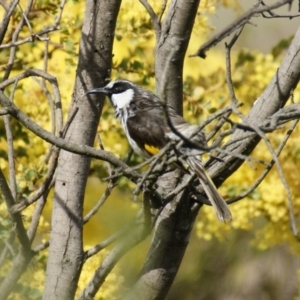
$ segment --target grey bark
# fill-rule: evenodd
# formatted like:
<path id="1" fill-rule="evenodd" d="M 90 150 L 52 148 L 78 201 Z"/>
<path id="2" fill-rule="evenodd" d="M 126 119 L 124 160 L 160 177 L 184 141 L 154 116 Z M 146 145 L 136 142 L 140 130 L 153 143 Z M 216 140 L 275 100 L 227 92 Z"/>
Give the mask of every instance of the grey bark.
<path id="1" fill-rule="evenodd" d="M 160 96 L 164 89 L 167 101 L 178 113 L 182 115 L 183 109 L 182 105 L 183 95 L 183 80 L 182 76 L 183 70 L 183 66 L 185 55 L 189 42 L 192 30 L 197 13 L 200 0 L 187 1 L 183 0 L 173 0 L 170 4 L 166 16 L 161 25 L 161 31 L 157 37 L 156 46 L 155 65 L 156 87 L 157 92 Z M 170 57 L 171 54 L 171 60 L 169 64 L 166 63 Z M 164 77 L 169 78 L 166 81 Z"/>
<path id="2" fill-rule="evenodd" d="M 188 188 L 186 190 L 180 193 L 165 207 L 156 223 L 156 228 L 152 242 L 144 265 L 141 271 L 141 274 L 137 282 L 124 299 L 128 300 L 137 299 L 164 299 L 166 296 L 175 278 L 185 252 L 193 225 L 199 209 L 199 205 L 192 212 Z M 186 52 L 200 1 L 186 1 L 182 0 L 178 1 L 175 0 L 170 3 L 166 16 L 161 25 L 160 32 L 156 32 L 157 36 L 155 69 L 157 93 L 161 96 L 165 97 L 165 101 L 174 108 L 180 114 L 182 114 L 183 89 L 182 80 L 183 65 Z M 189 180 L 189 176 L 182 177 L 178 171 L 163 175 L 158 182 L 159 188 L 159 192 L 164 195 L 171 191 L 184 180 Z"/>
<path id="3" fill-rule="evenodd" d="M 90 166 L 90 157 L 61 151 L 57 170 L 52 218 L 49 257 L 47 266 L 45 291 L 42 299 L 57 299 L 66 300 L 74 298 L 78 280 L 81 270 L 84 256 L 82 243 L 83 215 L 83 202 L 86 183 Z M 112 57 L 113 34 L 120 5 L 120 1 L 87 1 L 79 53 L 79 58 L 72 101 L 72 108 L 78 107 L 79 109 L 66 135 L 66 139 L 74 143 L 85 145 L 93 145 L 103 100 L 95 102 L 93 97 L 89 97 L 89 101 L 85 98 L 81 98 L 86 90 L 103 85 L 105 78 L 109 77 L 110 73 Z"/>
<path id="4" fill-rule="evenodd" d="M 186 190 L 180 193 L 165 207 L 156 223 L 156 228 L 152 242 L 144 265 L 141 271 L 141 274 L 137 282 L 124 299 L 128 300 L 137 299 L 164 299 L 166 296 L 174 280 L 185 252 L 189 239 L 193 224 L 198 212 L 199 206 L 191 212 L 189 192 L 187 188 Z M 156 87 L 158 94 L 165 97 L 165 101 L 174 108 L 180 114 L 182 114 L 183 86 L 182 81 L 183 63 L 200 2 L 199 0 L 193 1 L 175 0 L 170 3 L 166 16 L 161 25 L 161 30 L 157 36 L 155 69 L 156 81 Z M 164 195 L 171 191 L 184 180 L 188 180 L 187 176 L 183 177 L 177 171 L 165 175 L 161 177 L 158 183 L 159 187 L 159 192 Z"/>
<path id="5" fill-rule="evenodd" d="M 156 223 L 155 231 L 147 257 L 137 282 L 134 286 L 122 300 L 155 299 L 165 299 L 179 268 L 187 246 L 189 242 L 190 234 L 199 209 L 197 205 L 192 209 L 192 205 L 189 194 L 189 190 L 186 189 L 181 192 L 170 202 L 166 206 L 160 215 Z M 170 179 L 170 184 L 163 187 L 165 193 L 167 189 L 172 190 L 176 181 L 178 183 L 189 179 L 189 174 L 182 177 L 179 171 L 176 171 L 172 179 L 169 174 L 166 178 Z"/>
<path id="6" fill-rule="evenodd" d="M 258 99 L 253 99 L 253 107 L 245 118 L 245 123 L 251 126 L 260 126 L 264 124 L 265 120 L 269 118 L 285 105 L 300 80 L 300 27 L 299 27 L 289 48 L 280 66 L 274 75 L 271 81 L 264 91 Z M 246 155 L 250 154 L 259 142 L 260 138 L 254 133 L 251 134 L 242 130 L 236 130 L 224 147 L 226 150 L 239 153 Z M 244 161 L 235 157 L 222 154 L 220 156 L 226 163 L 221 163 L 215 160 L 209 165 L 211 171 L 215 176 L 215 182 L 218 187 L 232 174 L 240 167 L 243 162 Z M 243 138 L 243 142 L 239 141 Z"/>
<path id="7" fill-rule="evenodd" d="M 167 205 L 163 212 L 163 216 L 159 218 L 149 252 L 139 278 L 135 285 L 123 299 L 128 300 L 142 299 L 144 300 L 165 299 L 168 291 L 175 277 L 188 242 L 189 235 L 199 208 L 196 206 L 191 210 L 186 209 L 190 199 L 185 192 L 182 197 L 180 194 Z M 285 58 L 268 86 L 262 94 L 245 119 L 246 124 L 258 126 L 264 123 L 265 119 L 270 117 L 285 105 L 290 96 L 290 94 L 297 85 L 300 78 L 300 26 L 297 32 Z M 224 159 L 224 163 L 214 160 L 208 165 L 210 168 L 210 173 L 214 175 L 214 181 L 218 187 L 243 164 L 243 160 L 225 154 L 219 156 Z M 255 133 L 250 134 L 242 130 L 236 130 L 232 137 L 225 146 L 226 149 L 236 153 L 241 153 L 246 155 L 250 154 L 260 141 L 260 137 Z M 169 175 L 165 175 L 167 180 L 162 180 L 161 184 L 165 187 L 168 181 L 173 179 Z M 182 200 L 184 203 L 184 210 L 179 204 L 183 205 Z"/>
<path id="8" fill-rule="evenodd" d="M 13 224 L 13 228 L 19 242 L 19 250 L 17 254 L 14 258 L 12 267 L 11 267 L 6 276 L 1 282 L 0 287 L 0 299 L 3 300 L 7 299 L 7 298 L 18 280 L 26 269 L 34 254 L 31 249 L 31 245 L 29 240 L 23 223 L 21 213 L 11 214 L 10 209 L 15 202 L 5 178 L 1 170 L 0 171 L 0 190 L 5 200 L 9 212 L 10 218 Z"/>

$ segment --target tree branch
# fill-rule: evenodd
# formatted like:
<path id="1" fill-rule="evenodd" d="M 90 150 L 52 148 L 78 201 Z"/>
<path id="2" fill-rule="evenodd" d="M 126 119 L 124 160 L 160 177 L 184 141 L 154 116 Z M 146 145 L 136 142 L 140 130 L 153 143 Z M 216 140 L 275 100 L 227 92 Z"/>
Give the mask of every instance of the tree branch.
<path id="1" fill-rule="evenodd" d="M 154 28 L 157 40 L 158 39 L 159 39 L 161 31 L 161 26 L 159 17 L 157 16 L 152 7 L 147 0 L 139 0 L 140 2 L 144 7 L 148 13 L 152 21 Z"/>
<path id="2" fill-rule="evenodd" d="M 121 168 L 126 176 L 134 181 L 135 181 L 141 176 L 135 172 L 134 172 L 124 163 L 112 154 L 109 152 L 102 150 L 98 150 L 92 147 L 85 145 L 80 145 L 70 142 L 65 139 L 60 138 L 52 134 L 45 130 L 34 122 L 25 114 L 21 111 L 11 102 L 6 98 L 4 94 L 0 91 L 0 103 L 8 112 L 11 115 L 23 125 L 35 134 L 44 140 L 58 147 L 73 153 L 85 155 L 94 158 L 106 161 L 112 164 L 113 166 Z"/>
<path id="3" fill-rule="evenodd" d="M 52 217 L 49 253 L 46 276 L 45 288 L 43 299 L 65 300 L 74 298 L 84 259 L 83 242 L 83 204 L 86 184 L 90 169 L 90 158 L 86 155 L 75 155 L 67 151 L 61 150 L 57 169 Z M 106 78 L 110 77 L 110 73 L 112 62 L 112 50 L 116 21 L 121 1 L 117 0 L 109 1 L 99 1 L 87 0 L 79 48 L 79 55 L 71 106 L 70 113 L 77 107 L 78 109 L 68 129 L 65 139 L 76 145 L 85 145 L 91 149 L 95 139 L 97 128 L 103 105 L 103 97 L 90 96 L 86 97 L 87 101 L 82 101 L 83 91 L 103 84 Z M 105 151 L 97 150 L 104 155 Z"/>
<path id="4" fill-rule="evenodd" d="M 290 97 L 290 93 L 294 90 L 298 83 L 300 78 L 300 27 L 299 27 L 283 61 L 270 83 L 258 99 L 245 119 L 245 123 L 250 125 L 255 124 L 259 127 L 264 125 L 264 122 L 272 120 L 272 116 L 277 114 Z M 248 156 L 256 146 L 260 140 L 260 138 L 257 134 L 246 132 L 238 128 L 227 143 L 222 147 L 229 151 L 235 151 Z M 221 185 L 223 181 L 236 171 L 243 162 L 242 160 L 234 158 L 224 154 L 218 156 L 225 162 L 212 161 L 208 164 L 211 166 L 211 171 L 215 174 L 216 178 L 215 182 L 217 186 Z"/>
<path id="5" fill-rule="evenodd" d="M 248 23 L 251 18 L 252 17 L 257 14 L 260 13 L 268 11 L 268 12 L 272 10 L 283 6 L 290 3 L 290 0 L 282 0 L 268 6 L 259 6 L 258 7 L 259 3 L 251 9 L 245 13 L 239 18 L 235 21 L 226 27 L 219 33 L 212 38 L 201 46 L 197 51 L 195 54 L 190 55 L 190 57 L 198 56 L 202 58 L 206 58 L 206 53 L 210 48 L 214 46 L 220 42 L 226 37 L 236 30 Z"/>
<path id="6" fill-rule="evenodd" d="M 81 293 L 77 299 L 77 300 L 81 300 L 93 298 L 105 280 L 107 276 L 119 260 L 130 250 L 135 246 L 146 238 L 150 232 L 152 227 L 146 222 L 142 222 L 130 227 L 126 234 L 122 233 L 123 237 L 104 259 L 100 266 L 98 267 L 90 281 L 86 287 Z"/>
<path id="7" fill-rule="evenodd" d="M 33 255 L 31 248 L 30 240 L 29 240 L 20 214 L 14 214 L 10 213 L 10 209 L 15 202 L 2 171 L 0 169 L 0 189 L 4 198 L 10 218 L 13 224 L 13 227 L 20 244 L 18 255 L 14 258 L 14 262 L 6 276 L 2 281 L 0 285 L 0 299 L 6 299 L 20 277 L 26 268 L 31 259 Z"/>
<path id="8" fill-rule="evenodd" d="M 11 18 L 19 2 L 19 0 L 13 0 L 7 5 L 5 14 L 3 18 L 3 20 L 0 27 L 0 46 L 2 43 L 4 38 L 7 31 L 8 26 Z"/>
<path id="9" fill-rule="evenodd" d="M 199 6 L 200 0 L 184 1 L 186 0 L 172 0 L 169 6 L 161 26 L 161 33 L 159 38 L 156 42 L 156 55 L 155 64 L 156 88 L 158 95 L 161 96 L 161 91 L 165 90 L 167 102 L 171 106 L 180 114 L 182 114 L 183 86 L 182 77 L 183 63 L 192 30 Z M 162 85 L 163 78 L 166 77 L 173 80 L 166 80 L 166 86 Z M 171 62 L 166 65 L 166 61 L 170 56 L 172 52 Z"/>
<path id="10" fill-rule="evenodd" d="M 226 75 L 229 90 L 230 92 L 230 96 L 234 113 L 239 116 L 244 123 L 253 129 L 258 136 L 264 141 L 268 149 L 271 154 L 277 168 L 280 178 L 285 189 L 287 193 L 289 213 L 290 215 L 290 220 L 293 233 L 296 237 L 298 234 L 298 230 L 295 219 L 293 206 L 291 189 L 287 183 L 282 167 L 276 154 L 269 140 L 266 136 L 264 132 L 254 123 L 253 124 L 247 123 L 246 118 L 241 114 L 236 105 L 237 101 L 233 87 L 233 84 L 231 74 L 231 57 L 230 52 L 234 44 L 238 38 L 243 28 L 242 26 L 239 31 L 233 37 L 229 44 L 225 44 L 226 46 L 226 61 L 227 77 Z"/>
<path id="11" fill-rule="evenodd" d="M 227 201 L 228 204 L 234 203 L 246 197 L 252 193 L 262 182 L 264 179 L 268 174 L 272 168 L 276 160 L 272 159 L 267 166 L 262 172 L 260 176 L 257 179 L 252 185 L 252 186 L 245 191 L 239 195 L 228 200 Z M 299 121 L 299 119 L 295 119 L 286 134 L 284 138 L 281 142 L 277 150 L 276 151 L 276 156 L 279 157 L 279 156 L 287 142 L 292 133 Z"/>

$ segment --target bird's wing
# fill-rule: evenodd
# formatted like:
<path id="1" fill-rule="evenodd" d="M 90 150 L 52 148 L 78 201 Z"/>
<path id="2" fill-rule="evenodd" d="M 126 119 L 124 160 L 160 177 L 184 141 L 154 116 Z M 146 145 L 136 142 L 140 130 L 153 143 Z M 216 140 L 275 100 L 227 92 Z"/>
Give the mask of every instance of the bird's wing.
<path id="1" fill-rule="evenodd" d="M 169 110 L 169 114 L 170 120 L 176 130 L 181 134 L 187 139 L 189 139 L 193 142 L 200 145 L 201 146 L 206 146 L 206 138 L 204 132 L 200 130 L 199 126 L 197 125 L 191 125 L 191 124 L 187 122 L 171 108 Z M 180 136 L 179 136 L 169 128 L 169 130 L 167 134 L 168 138 L 172 140 L 180 140 Z M 184 147 L 186 145 L 183 145 L 183 149 Z M 190 147 L 190 145 L 187 146 Z"/>
<path id="2" fill-rule="evenodd" d="M 134 114 L 127 119 L 127 126 L 128 132 L 130 136 L 137 144 L 141 148 L 147 151 L 150 155 L 154 155 L 158 153 L 168 142 L 165 136 L 166 124 L 161 107 L 158 105 L 149 105 L 140 101 L 138 104 L 140 106 L 136 110 L 132 108 L 134 110 Z"/>

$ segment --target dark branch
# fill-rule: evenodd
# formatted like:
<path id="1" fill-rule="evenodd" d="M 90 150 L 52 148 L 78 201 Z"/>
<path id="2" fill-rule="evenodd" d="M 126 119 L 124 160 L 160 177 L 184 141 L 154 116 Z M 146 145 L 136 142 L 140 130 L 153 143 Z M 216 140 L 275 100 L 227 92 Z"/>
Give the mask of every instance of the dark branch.
<path id="1" fill-rule="evenodd" d="M 191 57 L 198 56 L 202 58 L 206 58 L 206 53 L 210 48 L 214 46 L 220 42 L 226 37 L 230 35 L 231 33 L 248 23 L 251 18 L 252 17 L 256 14 L 275 9 L 290 3 L 290 0 L 284 0 L 274 3 L 273 5 L 265 6 L 258 7 L 259 3 L 254 7 L 248 11 L 235 21 L 226 27 L 219 33 L 212 38 L 200 47 L 195 54 L 191 55 Z"/>

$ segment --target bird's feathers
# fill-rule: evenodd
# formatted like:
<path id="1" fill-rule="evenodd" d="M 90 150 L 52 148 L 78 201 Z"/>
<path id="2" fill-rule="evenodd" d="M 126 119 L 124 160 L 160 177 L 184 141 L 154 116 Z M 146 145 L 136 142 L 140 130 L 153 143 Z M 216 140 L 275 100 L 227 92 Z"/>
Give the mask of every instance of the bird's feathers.
<path id="1" fill-rule="evenodd" d="M 163 106 L 159 98 L 151 92 L 136 85 L 129 81 L 123 80 L 111 81 L 106 87 L 97 90 L 108 95 L 115 109 L 116 116 L 120 119 L 129 142 L 136 153 L 146 158 L 156 154 L 171 140 L 181 140 L 177 133 L 172 131 L 168 123 L 171 122 L 173 126 L 181 135 L 199 145 L 207 146 L 204 133 L 199 130 L 198 126 L 189 124 L 169 106 Z M 182 148 L 179 150 L 183 153 L 187 163 L 192 171 L 197 175 L 202 186 L 217 214 L 221 221 L 231 220 L 231 213 L 226 203 L 219 194 L 214 184 L 202 165 L 199 155 L 199 149 L 193 149 L 188 145 L 183 143 Z M 91 93 L 98 92 L 95 88 Z"/>
<path id="2" fill-rule="evenodd" d="M 191 168 L 195 173 L 199 179 L 200 182 L 208 198 L 215 210 L 219 219 L 222 221 L 231 220 L 232 218 L 231 213 L 226 203 L 220 195 L 217 190 L 209 175 L 207 173 L 200 160 L 195 157 L 188 157 L 187 160 L 188 163 Z"/>

